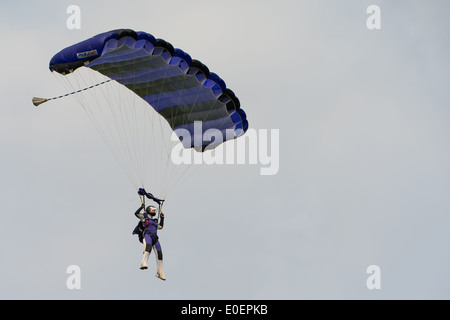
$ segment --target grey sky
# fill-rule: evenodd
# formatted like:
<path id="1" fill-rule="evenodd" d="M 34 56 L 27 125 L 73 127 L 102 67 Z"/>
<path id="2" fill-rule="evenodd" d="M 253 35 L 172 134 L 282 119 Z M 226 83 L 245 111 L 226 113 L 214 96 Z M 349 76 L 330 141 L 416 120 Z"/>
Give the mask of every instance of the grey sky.
<path id="1" fill-rule="evenodd" d="M 16 0 L 1 4 L 0 19 L 2 34 L 0 93 L 2 102 L 1 133 L 0 200 L 2 204 L 0 230 L 0 299 L 133 299 L 142 297 L 165 299 L 383 299 L 404 298 L 450 299 L 449 215 L 450 199 L 449 109 L 449 5 L 447 1 L 310 1 L 45 1 L 39 4 Z M 204 166 L 170 194 L 166 208 L 166 228 L 159 234 L 165 258 L 166 283 L 155 278 L 155 258 L 151 257 L 150 271 L 140 271 L 141 246 L 131 232 L 137 221 L 132 212 L 140 205 L 134 190 L 83 111 L 72 99 L 35 108 L 31 103 L 32 96 L 56 96 L 65 90 L 48 70 L 48 61 L 60 49 L 99 33 L 118 28 L 142 30 L 164 39 L 200 59 L 223 78 L 238 96 L 253 129 L 280 129 L 280 171 L 275 176 L 261 176 L 259 165 Z M 73 3 L 81 6 L 81 30 L 66 29 L 66 8 Z M 77 264 L 82 270 L 81 290 L 66 289 L 66 267 Z M 381 267 L 381 290 L 366 289 L 366 268 L 373 264 Z M 368 30 L 366 8 L 373 3 L 381 7 L 381 30 Z"/>

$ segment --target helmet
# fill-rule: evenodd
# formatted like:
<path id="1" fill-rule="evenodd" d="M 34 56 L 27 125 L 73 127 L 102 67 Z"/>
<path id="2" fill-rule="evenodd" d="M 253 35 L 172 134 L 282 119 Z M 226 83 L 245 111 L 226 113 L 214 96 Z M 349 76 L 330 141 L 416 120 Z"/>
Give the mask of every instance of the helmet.
<path id="1" fill-rule="evenodd" d="M 149 205 L 146 209 L 146 213 L 152 216 L 155 216 L 156 214 L 156 207 L 150 205 L 150 207 Z"/>

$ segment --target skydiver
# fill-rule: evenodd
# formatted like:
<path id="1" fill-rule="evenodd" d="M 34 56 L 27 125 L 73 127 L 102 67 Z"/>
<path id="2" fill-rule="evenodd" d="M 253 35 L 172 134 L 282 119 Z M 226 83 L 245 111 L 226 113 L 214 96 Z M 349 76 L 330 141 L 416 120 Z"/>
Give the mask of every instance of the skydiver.
<path id="1" fill-rule="evenodd" d="M 157 212 L 157 208 L 153 206 L 148 206 L 142 214 L 141 212 L 145 206 L 143 202 L 142 205 L 136 210 L 135 215 L 140 221 L 133 231 L 133 234 L 137 234 L 141 243 L 143 243 L 144 249 L 140 270 L 144 270 L 148 268 L 148 261 L 152 247 L 154 248 L 157 266 L 157 271 L 156 276 L 162 280 L 166 280 L 163 269 L 163 256 L 161 246 L 157 234 L 157 230 L 163 228 L 164 224 L 164 214 L 160 209 L 160 220 L 158 224 L 158 218 L 155 218 Z"/>

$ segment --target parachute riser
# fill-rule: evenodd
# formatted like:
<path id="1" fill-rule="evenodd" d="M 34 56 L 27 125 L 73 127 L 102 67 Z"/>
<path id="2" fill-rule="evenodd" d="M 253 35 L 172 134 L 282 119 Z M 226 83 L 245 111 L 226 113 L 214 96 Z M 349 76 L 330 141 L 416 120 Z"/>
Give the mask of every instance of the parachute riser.
<path id="1" fill-rule="evenodd" d="M 158 216 L 158 220 L 159 220 L 161 215 L 162 209 L 162 207 L 164 203 L 164 200 L 163 202 L 158 204 L 159 205 Z"/>
<path id="2" fill-rule="evenodd" d="M 145 196 L 143 196 L 139 195 L 139 197 L 143 206 L 144 206 L 144 210 L 145 208 Z"/>
<path id="3" fill-rule="evenodd" d="M 138 191 L 138 194 L 142 204 L 143 204 L 144 208 L 145 208 L 145 199 L 146 197 L 152 200 L 158 204 L 159 209 L 158 216 L 158 220 L 160 219 L 161 213 L 162 208 L 165 201 L 157 198 L 153 196 L 153 194 L 146 192 L 144 188 L 140 188 Z"/>

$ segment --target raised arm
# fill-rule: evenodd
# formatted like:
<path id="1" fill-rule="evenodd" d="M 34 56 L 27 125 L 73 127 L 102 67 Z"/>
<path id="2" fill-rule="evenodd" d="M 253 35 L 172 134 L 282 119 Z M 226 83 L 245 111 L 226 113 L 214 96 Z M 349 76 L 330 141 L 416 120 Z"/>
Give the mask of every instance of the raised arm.
<path id="1" fill-rule="evenodd" d="M 164 225 L 164 214 L 161 210 L 160 212 L 160 219 L 158 227 L 158 229 L 163 229 Z"/>
<path id="2" fill-rule="evenodd" d="M 143 208 L 145 207 L 143 203 L 136 211 L 135 213 L 134 213 L 137 218 L 141 220 L 144 220 L 145 218 L 143 213 L 141 213 L 142 209 L 145 209 Z"/>

